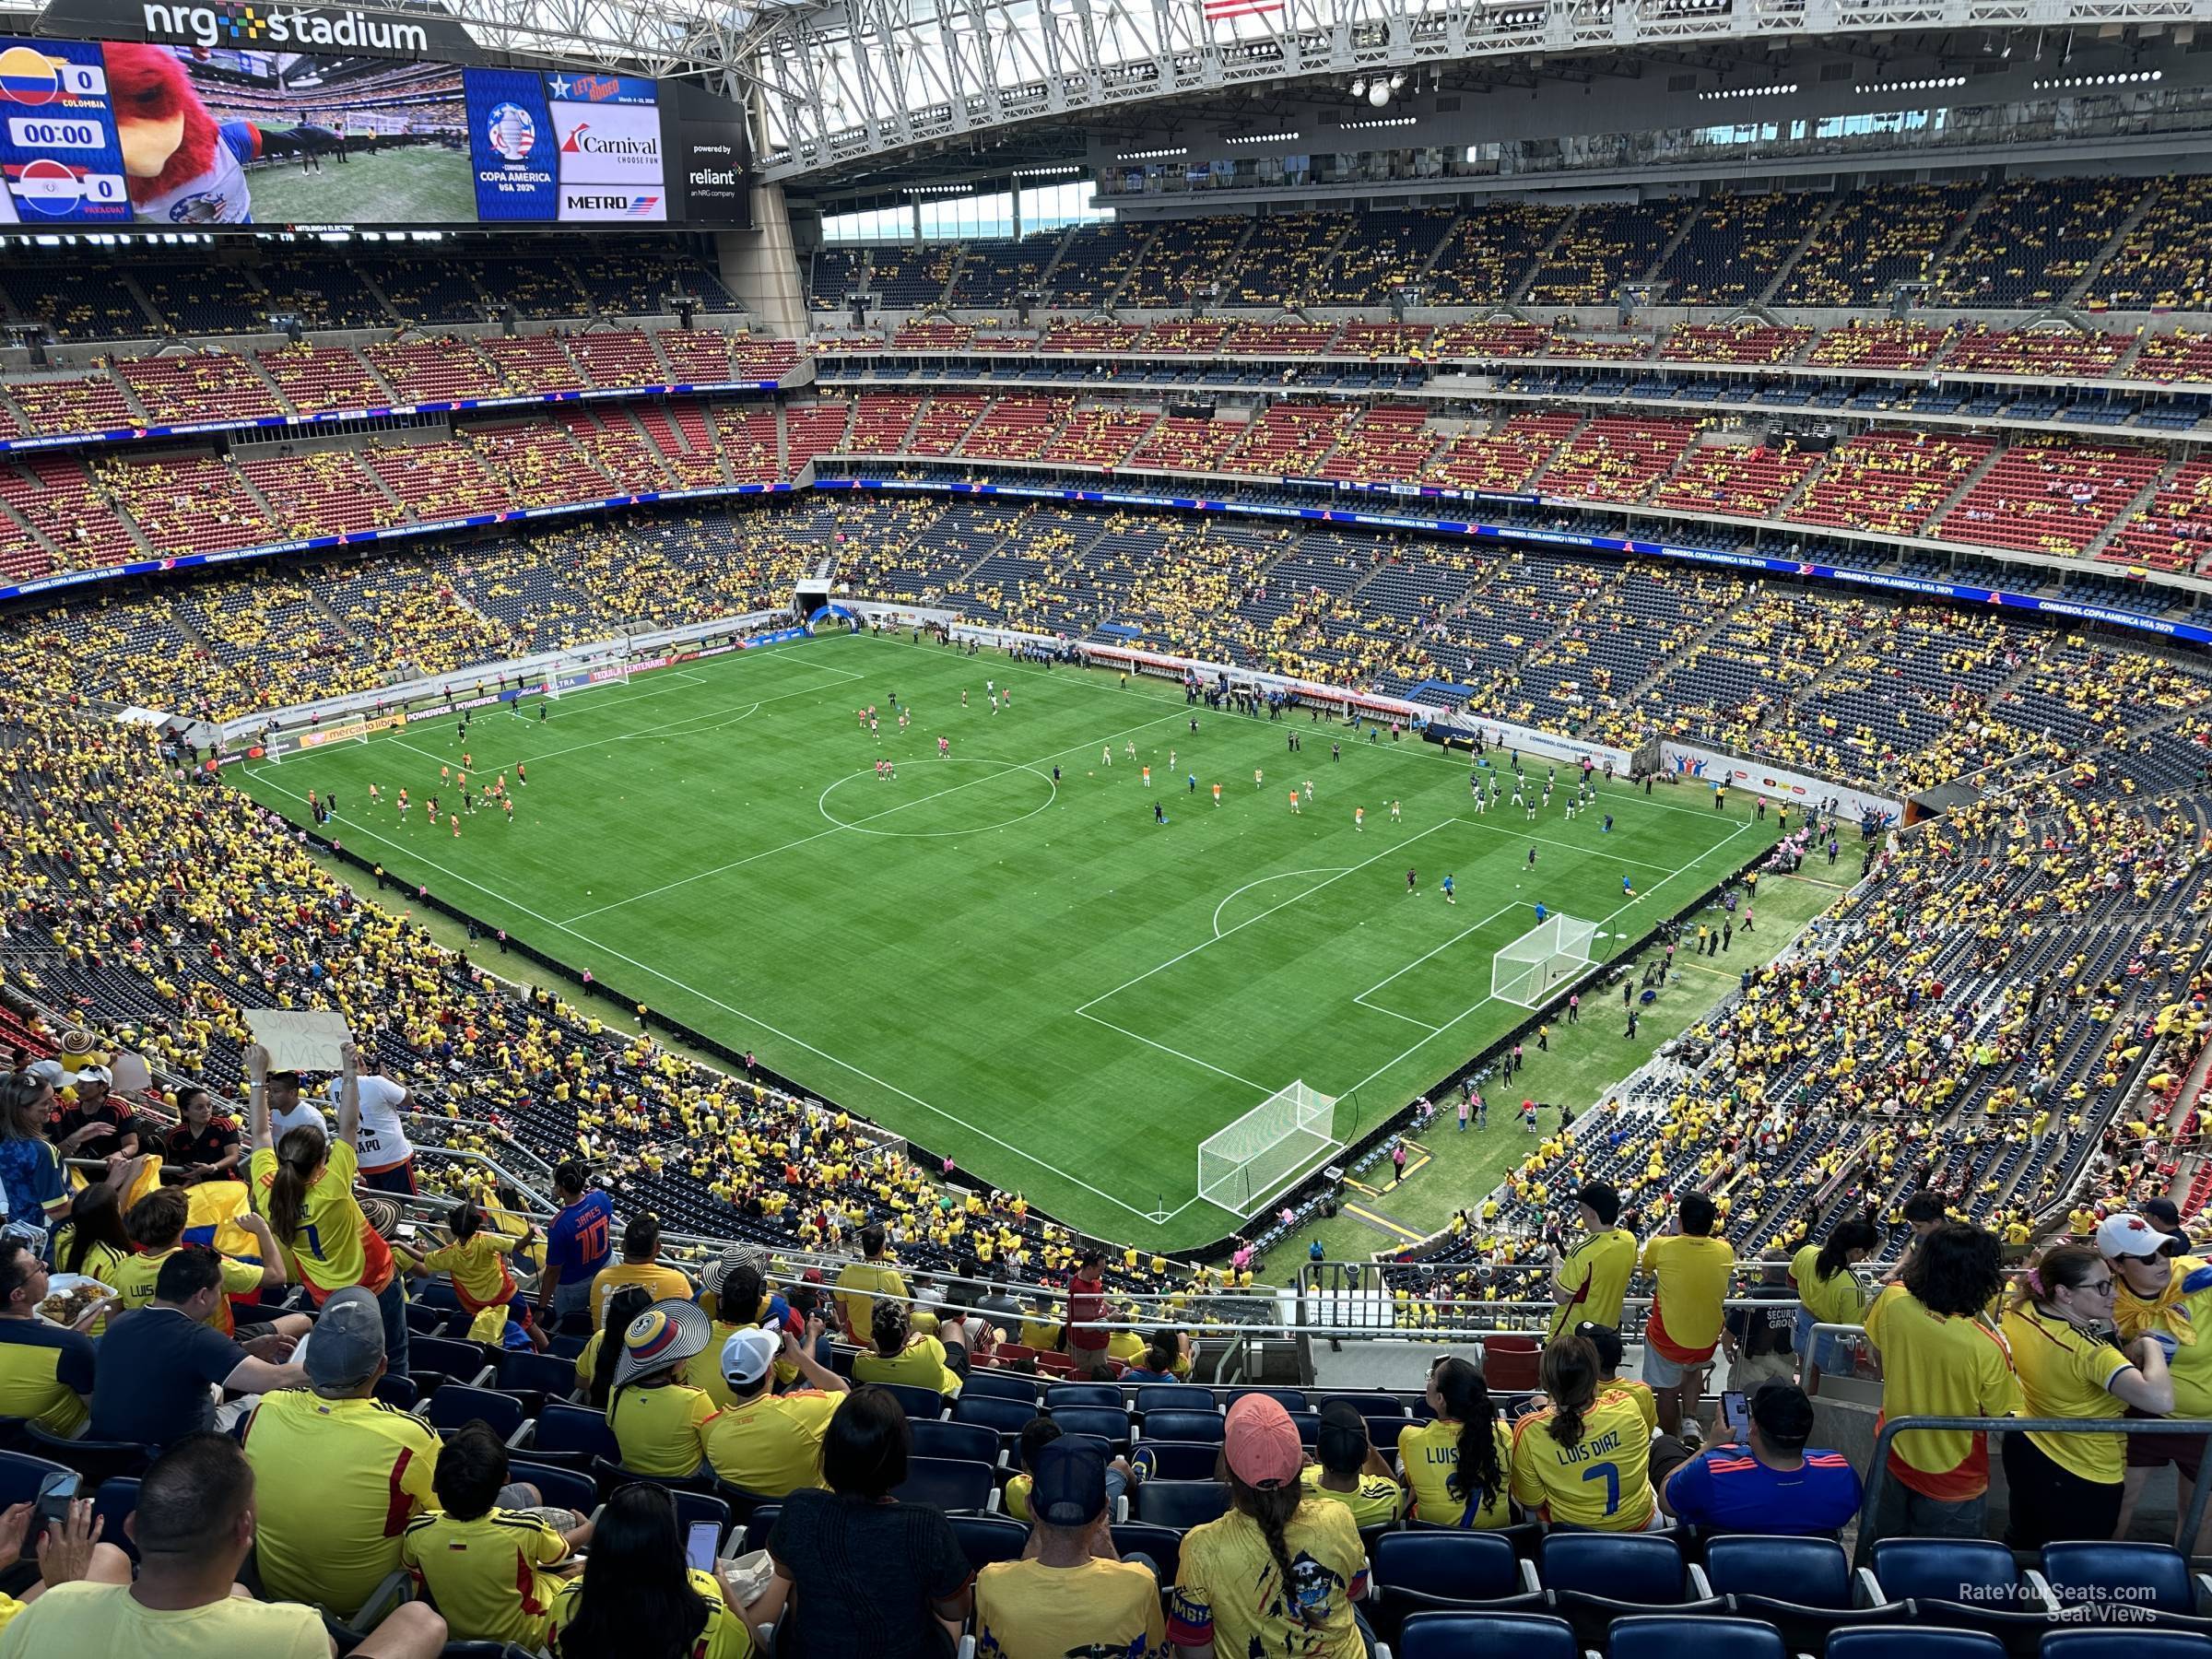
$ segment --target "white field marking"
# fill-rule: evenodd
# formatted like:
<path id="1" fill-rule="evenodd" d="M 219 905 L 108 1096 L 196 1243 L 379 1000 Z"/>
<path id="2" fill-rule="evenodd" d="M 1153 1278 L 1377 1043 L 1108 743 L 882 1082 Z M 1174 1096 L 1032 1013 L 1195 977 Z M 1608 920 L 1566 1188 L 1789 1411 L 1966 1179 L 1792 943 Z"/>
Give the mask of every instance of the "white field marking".
<path id="1" fill-rule="evenodd" d="M 1420 1040 L 1343 1092 L 1349 1094 L 1373 1081 L 1418 1052 L 1438 1035 L 1456 1025 L 1496 998 L 1486 996 L 1460 1012 L 1432 1032 L 1430 1036 Z M 1698 856 L 1701 859 L 1751 828 L 1755 820 L 1747 820 L 1730 835 Z M 1653 891 L 1684 873 L 1690 866 L 1685 866 L 1664 877 L 1646 892 Z M 1609 923 L 1630 909 L 1635 901 L 1622 906 L 1600 920 L 1601 924 Z"/>
<path id="2" fill-rule="evenodd" d="M 1216 906 L 1212 918 L 1212 933 L 1217 939 L 1223 935 L 1218 918 L 1223 910 L 1232 901 L 1243 893 L 1274 881 L 1307 875 L 1333 875 L 1346 873 L 1347 866 L 1321 866 L 1309 869 L 1294 870 L 1259 878 L 1234 889 Z"/>
<path id="3" fill-rule="evenodd" d="M 1275 1092 L 1266 1086 L 1244 1077 L 1086 1011 L 1077 1009 L 1079 1016 L 1162 1053 L 1258 1091 L 1264 1096 Z"/>
<path id="4" fill-rule="evenodd" d="M 862 818 L 845 822 L 832 820 L 829 828 L 770 849 L 699 872 L 612 903 L 570 916 L 568 923 L 581 921 L 641 900 L 810 843 L 844 830 L 852 829 L 1002 776 L 1004 772 L 991 772 L 967 782 L 905 801 Z M 1005 763 L 1008 770 L 1031 770 L 1061 755 L 1082 752 L 1088 747 L 1088 742 L 1055 751 L 1030 763 Z M 1102 741 L 1109 743 L 1144 730 L 1146 726 L 1134 726 L 1112 734 Z M 1159 724 L 1155 721 L 1145 725 Z"/>
<path id="5" fill-rule="evenodd" d="M 606 743 L 646 736 L 716 713 L 725 712 L 747 705 L 733 704 L 726 709 L 708 711 L 644 728 L 520 757 L 521 764 L 544 760 L 574 752 L 597 747 Z M 371 739 L 390 742 L 443 764 L 451 764 L 453 757 L 431 754 L 396 735 Z M 620 700 L 619 705 L 612 700 L 603 700 L 596 707 L 604 710 L 651 698 L 680 688 L 669 686 Z M 816 687 L 761 699 L 754 705 L 802 696 L 821 695 L 828 688 Z M 839 675 L 849 680 L 866 677 L 826 664 L 806 664 L 808 668 Z M 495 766 L 487 765 L 471 769 L 480 772 L 488 770 L 498 772 L 512 770 L 513 760 Z M 428 724 L 431 722 L 419 722 L 416 724 Z"/>
<path id="6" fill-rule="evenodd" d="M 1417 1019 L 1397 1010 L 1367 1002 L 1366 998 L 1483 927 L 1521 907 L 1517 903 L 1508 905 L 1467 927 L 1353 997 L 1354 1004 L 1427 1027 L 1428 1022 Z M 1440 1028 L 1428 1026 L 1432 1032 Z"/>
<path id="7" fill-rule="evenodd" d="M 714 714 L 693 717 L 695 721 L 711 721 L 704 724 L 690 724 L 689 729 L 677 732 L 675 728 L 688 724 L 684 722 L 674 722 L 662 728 L 660 735 L 690 736 L 723 729 L 749 718 L 760 710 L 761 702 L 757 701 L 747 705 L 734 714 Z M 641 740 L 645 734 L 623 734 L 611 740 L 618 742 Z"/>
<path id="8" fill-rule="evenodd" d="M 861 833 L 897 838 L 935 839 L 980 833 L 1010 827 L 1050 808 L 1057 800 L 1058 785 L 1036 766 L 983 759 L 978 757 L 940 757 L 955 765 L 990 765 L 1001 769 L 989 776 L 1001 778 L 1011 772 L 1028 772 L 1045 783 L 1049 794 L 1043 802 L 1019 816 L 996 824 L 941 831 L 907 831 L 869 830 L 864 827 L 873 818 L 903 809 L 898 806 L 856 820 L 840 820 L 828 812 L 826 801 L 837 788 L 867 775 L 854 772 L 836 780 L 818 796 L 818 811 L 835 827 L 853 830 Z"/>
<path id="9" fill-rule="evenodd" d="M 1597 805 L 1603 805 L 1623 794 L 1633 799 L 1637 793 L 1628 779 L 1617 775 L 1610 784 L 1604 784 L 1602 769 L 1593 772 L 1593 777 L 1601 781 Z M 1456 765 L 1462 762 L 1463 756 L 1416 737 L 1417 750 L 1412 757 L 1418 760 L 1441 760 Z M 1234 711 L 1215 709 L 1200 703 L 1193 708 L 1203 710 L 1206 717 L 1246 720 L 1258 724 L 1289 724 L 1288 711 L 1282 723 L 1268 723 L 1263 715 L 1249 715 Z M 1712 818 L 1711 808 L 1699 808 L 1644 797 L 1644 807 Z M 1135 691 L 1092 682 L 1092 688 L 1105 694 L 1144 698 L 1155 701 L 1163 700 L 1154 693 Z M 1018 669 L 1031 677 L 1053 677 L 1052 671 L 1003 660 L 1000 666 L 1010 674 Z M 930 647 L 916 645 L 909 640 L 891 638 L 882 641 L 915 651 L 929 651 Z M 1341 734 L 1347 730 L 1338 721 L 1324 722 L 1319 729 L 1324 733 Z M 1102 675 L 1114 670 L 1087 665 L 1077 671 L 1078 684 L 1084 673 Z M 1484 759 L 1500 752 L 1511 754 L 1510 746 L 1490 745 L 1486 747 Z M 1162 677 L 1151 676 L 1147 683 L 1171 684 Z M 1510 766 L 1491 769 L 1502 776 L 1510 773 Z M 1729 786 L 1739 791 L 1748 786 L 1732 781 Z M 1570 766 L 1570 774 L 1579 779 L 1579 766 Z M 1394 753 L 1402 750 L 1403 744 L 1391 747 Z M 1384 746 L 1359 744 L 1358 748 Z M 1331 741 L 1342 741 L 1341 736 L 1333 736 Z M 1709 780 L 1698 780 L 1702 783 L 1711 784 Z M 1562 735 L 1561 741 L 1574 741 Z"/>
<path id="10" fill-rule="evenodd" d="M 1338 873 L 1183 950 L 1078 1006 L 1074 1012 L 1079 1015 L 1134 985 L 1285 908 L 1337 881 L 1377 862 L 1398 855 L 1407 846 L 1457 820 L 1448 818 L 1381 851 L 1357 865 L 1341 868 Z"/>
<path id="11" fill-rule="evenodd" d="M 361 835 L 406 853 L 454 882 L 475 889 L 639 972 L 708 1004 L 946 1121 L 1150 1224 L 1159 1212 L 1141 1209 L 926 1100 L 714 996 L 534 910 L 509 896 L 423 856 L 407 846 L 369 830 Z M 304 797 L 271 781 L 267 772 L 248 767 L 246 773 L 276 792 L 304 804 Z"/>

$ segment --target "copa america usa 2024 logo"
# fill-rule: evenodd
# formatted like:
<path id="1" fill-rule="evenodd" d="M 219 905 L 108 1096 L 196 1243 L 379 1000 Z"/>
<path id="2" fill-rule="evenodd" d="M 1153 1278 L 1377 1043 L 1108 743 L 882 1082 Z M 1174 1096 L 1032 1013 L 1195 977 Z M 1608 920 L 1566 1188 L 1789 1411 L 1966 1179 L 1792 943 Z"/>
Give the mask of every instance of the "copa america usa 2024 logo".
<path id="1" fill-rule="evenodd" d="M 491 111 L 487 138 L 494 151 L 511 163 L 525 160 L 535 146 L 536 132 L 535 122 L 528 111 L 512 102 L 501 102 Z"/>

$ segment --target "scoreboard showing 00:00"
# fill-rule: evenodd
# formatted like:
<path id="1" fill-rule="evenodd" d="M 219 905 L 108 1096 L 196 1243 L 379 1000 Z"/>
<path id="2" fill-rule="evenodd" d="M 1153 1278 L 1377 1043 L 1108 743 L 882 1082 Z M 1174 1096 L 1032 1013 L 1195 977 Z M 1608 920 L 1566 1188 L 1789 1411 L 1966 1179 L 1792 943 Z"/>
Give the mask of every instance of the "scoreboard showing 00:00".
<path id="1" fill-rule="evenodd" d="M 742 112 L 697 88 L 635 76 L 501 68 L 254 47 L 62 41 L 0 36 L 0 226 L 36 228 L 401 225 L 412 228 L 603 222 L 744 224 Z"/>

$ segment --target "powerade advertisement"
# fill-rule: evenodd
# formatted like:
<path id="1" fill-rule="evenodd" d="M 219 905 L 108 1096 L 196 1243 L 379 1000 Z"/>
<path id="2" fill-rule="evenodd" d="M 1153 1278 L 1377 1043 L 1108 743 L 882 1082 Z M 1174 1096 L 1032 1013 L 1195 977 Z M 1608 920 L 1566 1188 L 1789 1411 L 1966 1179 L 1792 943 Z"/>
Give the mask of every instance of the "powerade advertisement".
<path id="1" fill-rule="evenodd" d="M 703 224 L 745 223 L 747 154 L 741 115 L 719 100 L 688 97 L 666 116 L 679 147 L 671 169 L 659 83 L 614 74 L 519 71 L 325 52 L 114 41 L 97 43 L 0 36 L 0 226 L 29 229 L 138 225 L 199 229 L 263 226 L 407 228 L 582 223 L 653 226 L 684 222 L 688 185 L 696 173 Z"/>

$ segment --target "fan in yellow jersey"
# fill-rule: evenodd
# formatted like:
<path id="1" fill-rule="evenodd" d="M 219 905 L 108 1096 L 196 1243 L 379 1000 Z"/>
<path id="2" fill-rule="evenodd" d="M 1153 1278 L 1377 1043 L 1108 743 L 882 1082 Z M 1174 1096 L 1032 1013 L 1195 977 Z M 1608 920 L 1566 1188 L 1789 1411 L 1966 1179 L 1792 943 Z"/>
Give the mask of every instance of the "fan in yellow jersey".
<path id="1" fill-rule="evenodd" d="M 2184 1241 L 2157 1228 L 2153 1217 L 2123 1212 L 2108 1218 L 2096 1229 L 2096 1245 L 2115 1272 L 2115 1324 L 2124 1341 L 2152 1334 L 2166 1352 L 2175 1394 L 2174 1415 L 2183 1418 L 2212 1418 L 2212 1265 L 2188 1251 Z M 2115 1535 L 2126 1537 L 2135 1502 L 2155 1469 L 2176 1465 L 2181 1483 L 2178 1502 L 2185 1513 L 2190 1490 L 2201 1474 L 2204 1439 L 2181 1433 L 2138 1433 L 2126 1438 L 2126 1495 Z M 2212 1544 L 2212 1515 L 2198 1535 Z M 2204 1553 L 2183 1541 L 2184 1553 Z"/>
<path id="2" fill-rule="evenodd" d="M 1649 1430 L 1659 1427 L 1655 1396 L 1650 1386 L 1640 1379 L 1621 1377 L 1618 1374 L 1623 1360 L 1623 1347 L 1618 1331 L 1614 1327 L 1583 1322 L 1574 1327 L 1573 1334 L 1591 1342 L 1598 1356 L 1600 1370 L 1598 1393 L 1622 1392 L 1631 1396 Z"/>
<path id="3" fill-rule="evenodd" d="M 2125 1406 L 2154 1418 L 2172 1411 L 2175 1395 L 2161 1346 L 2148 1335 L 2139 1335 L 2124 1351 L 2108 1339 L 2114 1300 L 2114 1271 L 2096 1250 L 2075 1244 L 2052 1247 L 2017 1285 L 2001 1321 L 2022 1390 L 2026 1416 L 2045 1418 L 2118 1418 Z M 2006 1544 L 2016 1550 L 2033 1550 L 2056 1540 L 2110 1538 L 2122 1508 L 2125 1458 L 2120 1434 L 2014 1432 L 2003 1436 L 2002 1452 L 2010 1496 Z"/>
<path id="4" fill-rule="evenodd" d="M 1724 1240 L 1712 1236 L 1718 1212 L 1712 1198 L 1695 1192 L 1682 1195 L 1670 1230 L 1651 1240 L 1643 1250 L 1643 1265 L 1655 1281 L 1651 1312 L 1647 1324 L 1642 1375 L 1654 1390 L 1662 1430 L 1672 1435 L 1679 1430 L 1685 1396 L 1694 1404 L 1701 1392 L 1703 1376 L 1722 1335 L 1725 1318 L 1724 1304 L 1735 1263 L 1734 1250 Z"/>
<path id="5" fill-rule="evenodd" d="M 1862 1325 L 1871 1298 L 1851 1269 L 1872 1255 L 1883 1241 L 1880 1230 L 1865 1215 L 1838 1219 L 1823 1242 L 1802 1245 L 1792 1257 L 1790 1276 L 1802 1303 L 1793 1335 L 1793 1348 L 1804 1363 L 1807 1391 L 1814 1389 L 1814 1378 L 1821 1371 L 1850 1373 L 1854 1366 L 1844 1337 L 1834 1334 L 1814 1335 L 1814 1324 Z"/>
<path id="6" fill-rule="evenodd" d="M 1887 1287 L 1865 1313 L 1865 1330 L 1882 1364 L 1882 1420 L 1903 1417 L 2005 1417 L 2017 1411 L 2018 1388 L 2006 1340 L 1987 1323 L 1985 1310 L 2005 1287 L 1996 1237 L 1965 1223 L 1937 1223 L 1911 1248 L 1901 1268 L 1901 1282 Z M 1983 1536 L 1988 1480 L 1986 1436 L 1971 1430 L 1915 1430 L 1893 1439 L 1888 1468 L 1862 1526 L 1869 1536 Z"/>
<path id="7" fill-rule="evenodd" d="M 1222 1461 L 1228 1472 L 1231 1507 L 1229 1513 L 1187 1531 L 1182 1540 L 1177 1583 L 1169 1593 L 1167 1636 L 1171 1644 L 1235 1655 L 1264 1653 L 1283 1659 L 1359 1659 L 1365 1648 L 1351 1606 L 1367 1594 L 1369 1570 L 1364 1548 L 1347 1506 L 1307 1495 L 1300 1482 L 1304 1458 L 1298 1430 L 1280 1403 L 1266 1395 L 1248 1394 L 1235 1400 L 1225 1418 Z"/>
<path id="8" fill-rule="evenodd" d="M 1310 1495 L 1332 1500 L 1348 1508 L 1359 1529 L 1395 1523 L 1406 1513 L 1406 1495 L 1380 1450 L 1371 1445 L 1366 1419 L 1352 1403 L 1339 1399 L 1323 1408 L 1314 1447 L 1319 1462 L 1306 1465 L 1300 1477 Z"/>
<path id="9" fill-rule="evenodd" d="M 565 1515 L 566 1525 L 557 1531 L 543 1511 L 519 1511 L 500 1506 L 511 1466 L 506 1450 L 488 1426 L 480 1420 L 466 1423 L 443 1445 L 434 1484 L 441 1509 L 409 1522 L 403 1542 L 402 1562 L 446 1618 L 453 1640 L 512 1642 L 535 1651 L 548 1634 L 554 1596 L 562 1580 L 582 1568 L 563 1565 L 592 1540 L 593 1525 L 582 1516 Z"/>
<path id="10" fill-rule="evenodd" d="M 688 1300 L 656 1300 L 623 1331 L 624 1350 L 617 1364 L 607 1407 L 608 1424 L 620 1447 L 623 1468 L 657 1478 L 684 1478 L 700 1473 L 706 1465 L 705 1435 L 717 1412 L 712 1397 L 687 1382 L 688 1362 L 706 1349 L 712 1324 L 703 1310 Z"/>
<path id="11" fill-rule="evenodd" d="M 1653 1531 L 1663 1524 L 1649 1478 L 1649 1432 L 1635 1402 L 1625 1392 L 1599 1392 L 1599 1357 L 1591 1342 L 1572 1335 L 1553 1340 L 1543 1352 L 1540 1376 L 1546 1403 L 1515 1424 L 1511 1458 L 1512 1497 L 1556 1527 L 1619 1532 Z"/>
<path id="12" fill-rule="evenodd" d="M 889 1300 L 876 1300 L 869 1320 L 874 1352 L 864 1350 L 854 1360 L 853 1376 L 857 1382 L 903 1385 L 936 1391 L 948 1399 L 958 1397 L 961 1387 L 960 1377 L 947 1365 L 945 1350 L 937 1336 L 913 1331 L 906 1304 Z"/>
<path id="13" fill-rule="evenodd" d="M 617 1490 L 597 1519 L 585 1572 L 562 1585 L 555 1599 L 547 1650 L 559 1659 L 745 1659 L 755 1651 L 747 1617 L 772 1624 L 782 1606 L 783 1581 L 776 1580 L 761 1601 L 742 1608 L 726 1582 L 714 1573 L 686 1569 L 685 1542 L 671 1495 L 663 1488 L 641 1481 Z"/>
<path id="14" fill-rule="evenodd" d="M 1578 1194 L 1578 1212 L 1585 1234 L 1571 1250 L 1559 1254 L 1555 1245 L 1551 1282 L 1555 1305 L 1547 1335 L 1556 1336 L 1584 1321 L 1618 1328 L 1625 1296 L 1637 1264 L 1637 1245 L 1633 1235 L 1617 1225 L 1620 1206 L 1618 1189 L 1607 1182 L 1590 1182 Z"/>
<path id="15" fill-rule="evenodd" d="M 335 1291 L 358 1285 L 377 1300 L 385 1331 L 385 1359 L 393 1371 L 406 1375 L 408 1342 L 405 1292 L 385 1241 L 370 1225 L 352 1192 L 359 1170 L 355 1147 L 359 1120 L 359 1051 L 349 1042 L 341 1045 L 341 1083 L 335 1138 L 311 1124 L 286 1130 L 280 1141 L 271 1139 L 272 1094 L 298 1099 L 298 1075 L 272 1073 L 267 1051 L 258 1043 L 247 1047 L 251 1154 L 248 1188 L 255 1209 L 265 1216 L 288 1268 L 319 1307 Z"/>
<path id="16" fill-rule="evenodd" d="M 139 1252 L 118 1265 L 112 1284 L 125 1311 L 150 1304 L 162 1263 L 182 1247 L 191 1215 L 191 1201 L 184 1187 L 159 1187 L 138 1200 L 128 1212 L 125 1225 Z M 284 1287 L 289 1281 L 283 1255 L 263 1218 L 249 1211 L 237 1217 L 237 1225 L 261 1241 L 263 1258 L 258 1264 L 224 1254 L 220 1258 L 223 1295 L 206 1323 L 229 1335 L 236 1329 L 230 1299 Z M 305 1335 L 312 1323 L 302 1313 L 263 1323 L 257 1331 L 298 1336 Z"/>
<path id="17" fill-rule="evenodd" d="M 49 1571 L 22 1606 L 0 1595 L 0 1655 L 6 1659 L 48 1659 L 56 1654 L 100 1655 L 107 1659 L 328 1659 L 333 1646 L 317 1608 L 296 1602 L 263 1602 L 229 1594 L 256 1537 L 255 1482 L 247 1459 L 229 1437 L 201 1431 L 180 1438 L 145 1470 L 127 1524 L 141 1560 L 135 1583 L 128 1558 L 112 1544 L 91 1544 L 91 1500 L 73 1505 L 61 1547 L 45 1551 Z M 361 1659 L 436 1659 L 448 1637 L 445 1621 L 424 1603 L 397 1606 L 353 1653 Z M 11 1560 L 21 1537 L 20 1525 L 0 1531 Z"/>
<path id="18" fill-rule="evenodd" d="M 263 1585 L 269 1596 L 351 1611 L 359 1607 L 384 1577 L 399 1569 L 402 1538 L 408 1521 L 435 1505 L 434 1475 L 441 1441 L 427 1423 L 371 1397 L 386 1368 L 379 1304 L 363 1288 L 350 1287 L 331 1295 L 300 1356 L 311 1386 L 265 1394 L 248 1419 L 241 1440 L 256 1477 L 256 1557 Z"/>
<path id="19" fill-rule="evenodd" d="M 1510 1524 L 1509 1484 L 1511 1437 L 1499 1419 L 1481 1371 L 1463 1359 L 1445 1357 L 1433 1363 L 1426 1395 L 1435 1419 L 1401 1430 L 1397 1447 L 1406 1481 L 1412 1489 L 1414 1517 L 1424 1524 L 1466 1528 L 1495 1528 Z"/>
<path id="20" fill-rule="evenodd" d="M 472 1317 L 491 1309 L 505 1309 L 507 1319 L 520 1324 L 538 1353 L 548 1349 L 547 1338 L 535 1325 L 527 1301 L 523 1299 L 506 1260 L 520 1240 L 488 1226 L 486 1212 L 472 1202 L 463 1202 L 451 1211 L 445 1222 L 453 1241 L 419 1257 L 403 1250 L 400 1253 L 411 1272 L 429 1277 L 442 1270 L 450 1274 L 457 1301 Z"/>
<path id="21" fill-rule="evenodd" d="M 815 1346 L 824 1329 L 818 1316 L 810 1316 L 800 1339 L 785 1330 L 742 1329 L 725 1339 L 715 1362 L 735 1402 L 713 1418 L 706 1437 L 707 1453 L 717 1477 L 747 1492 L 779 1500 L 795 1489 L 822 1488 L 821 1446 L 827 1425 L 849 1396 L 849 1382 L 815 1360 Z M 771 1392 L 776 1368 L 788 1362 L 805 1385 L 779 1394 Z"/>

